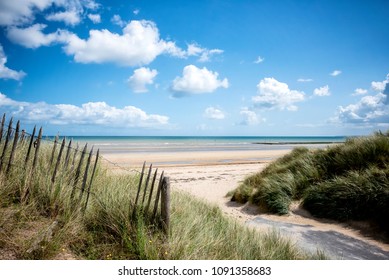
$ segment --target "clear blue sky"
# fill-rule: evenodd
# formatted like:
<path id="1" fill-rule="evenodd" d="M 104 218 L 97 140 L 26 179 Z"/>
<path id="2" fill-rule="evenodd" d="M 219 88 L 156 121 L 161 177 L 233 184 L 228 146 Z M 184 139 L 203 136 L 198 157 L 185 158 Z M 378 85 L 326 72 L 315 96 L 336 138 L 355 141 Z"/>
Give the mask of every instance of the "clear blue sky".
<path id="1" fill-rule="evenodd" d="M 368 0 L 364 1 L 319 1 L 221 0 L 171 1 L 33 0 L 0 0 L 0 111 L 21 120 L 25 126 L 43 125 L 47 134 L 76 135 L 240 135 L 362 135 L 389 128 L 389 1 Z"/>

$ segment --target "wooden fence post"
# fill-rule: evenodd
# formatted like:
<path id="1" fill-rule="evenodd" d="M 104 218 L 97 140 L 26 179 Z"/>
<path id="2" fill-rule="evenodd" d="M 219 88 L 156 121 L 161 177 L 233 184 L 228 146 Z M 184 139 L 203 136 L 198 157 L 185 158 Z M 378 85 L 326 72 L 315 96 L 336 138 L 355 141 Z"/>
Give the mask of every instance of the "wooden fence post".
<path id="1" fill-rule="evenodd" d="M 157 210 L 158 208 L 159 200 L 161 192 L 161 189 L 163 181 L 164 175 L 164 171 L 162 171 L 159 182 L 157 191 L 156 198 L 154 206 L 152 219 L 155 219 L 156 217 Z"/>
<path id="2" fill-rule="evenodd" d="M 146 180 L 144 192 L 142 200 L 142 205 L 143 207 L 144 203 L 146 195 L 147 190 L 151 175 L 152 171 L 152 164 L 150 164 L 147 178 Z"/>
<path id="3" fill-rule="evenodd" d="M 81 191 L 79 198 L 79 201 L 81 201 L 85 188 L 88 176 L 88 173 L 91 160 L 93 152 L 93 146 L 92 149 L 90 151 L 89 156 L 87 160 L 86 168 L 85 169 L 84 176 L 82 184 Z"/>
<path id="4" fill-rule="evenodd" d="M 3 135 L 3 132 L 5 120 L 6 114 L 4 113 L 2 118 L 0 130 L 0 143 L 1 143 Z"/>
<path id="5" fill-rule="evenodd" d="M 57 136 L 55 138 L 54 144 L 51 157 L 50 162 L 50 166 L 51 168 L 54 158 L 54 156 L 56 148 L 57 143 L 59 138 L 58 133 Z"/>
<path id="6" fill-rule="evenodd" d="M 74 197 L 74 193 L 78 182 L 81 170 L 82 165 L 83 163 L 83 159 L 84 159 L 87 147 L 87 143 L 86 143 L 81 154 L 80 160 L 77 168 L 75 176 L 74 185 L 72 190 L 71 197 L 72 198 Z"/>
<path id="7" fill-rule="evenodd" d="M 90 181 L 89 186 L 87 192 L 87 196 L 83 212 L 85 213 L 86 208 L 88 204 L 90 193 L 91 188 L 92 184 L 96 169 L 99 157 L 99 150 L 98 148 L 97 152 L 94 166 Z"/>
<path id="8" fill-rule="evenodd" d="M 154 189 L 155 182 L 158 170 L 158 168 L 155 169 L 157 170 L 155 170 L 152 182 L 149 196 L 146 208 L 145 209 L 145 213 L 148 213 L 148 210 L 151 202 L 152 196 Z"/>
<path id="9" fill-rule="evenodd" d="M 135 212 L 136 214 L 136 209 L 139 197 L 140 191 L 141 191 L 141 187 L 143 179 L 145 167 L 146 162 L 144 162 L 143 165 L 140 179 L 138 189 L 137 194 L 134 205 L 133 214 L 132 214 L 134 218 Z"/>
<path id="10" fill-rule="evenodd" d="M 14 159 L 14 154 L 16 149 L 19 136 L 20 122 L 19 120 L 17 123 L 14 137 L 14 141 L 12 147 L 6 172 L 7 175 L 9 173 L 12 165 L 13 157 Z"/>
<path id="11" fill-rule="evenodd" d="M 61 159 L 63 151 L 65 144 L 66 140 L 65 137 L 62 141 L 62 142 L 59 153 L 56 163 L 52 178 L 52 180 L 51 180 L 54 185 L 56 175 L 57 173 L 58 168 L 60 164 Z"/>
<path id="12" fill-rule="evenodd" d="M 161 191 L 161 216 L 163 229 L 166 235 L 170 234 L 169 233 L 170 221 L 170 181 L 169 177 L 164 177 L 164 178 Z"/>
<path id="13" fill-rule="evenodd" d="M 13 118 L 11 118 L 9 123 L 5 142 L 3 149 L 2 155 L 0 159 L 0 171 L 1 173 L 3 163 L 7 148 L 11 133 L 12 129 L 12 124 Z"/>
<path id="14" fill-rule="evenodd" d="M 25 160 L 25 169 L 27 169 L 27 165 L 29 158 L 32 146 L 34 141 L 34 137 L 36 132 L 36 127 L 35 125 L 31 136 L 29 145 L 27 153 Z"/>
<path id="15" fill-rule="evenodd" d="M 66 154 L 65 159 L 64 167 L 62 167 L 66 170 L 67 167 L 69 162 L 70 156 L 71 147 L 72 143 L 72 140 L 70 140 L 69 143 Z"/>

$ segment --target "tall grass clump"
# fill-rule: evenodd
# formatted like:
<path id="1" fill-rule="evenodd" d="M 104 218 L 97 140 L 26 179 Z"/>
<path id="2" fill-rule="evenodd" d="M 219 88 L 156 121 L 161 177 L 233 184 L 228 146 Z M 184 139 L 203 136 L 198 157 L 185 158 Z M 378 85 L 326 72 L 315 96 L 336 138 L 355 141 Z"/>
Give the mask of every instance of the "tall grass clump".
<path id="1" fill-rule="evenodd" d="M 232 199 L 242 203 L 249 201 L 272 213 L 281 214 L 288 213 L 290 203 L 294 200 L 301 201 L 303 207 L 310 211 L 312 215 L 339 220 L 369 220 L 378 223 L 383 229 L 388 229 L 389 221 L 389 170 L 389 131 L 385 133 L 380 132 L 370 136 L 350 138 L 344 143 L 317 150 L 310 150 L 306 148 L 296 148 L 289 154 L 269 164 L 264 170 L 245 179 L 232 195 Z"/>

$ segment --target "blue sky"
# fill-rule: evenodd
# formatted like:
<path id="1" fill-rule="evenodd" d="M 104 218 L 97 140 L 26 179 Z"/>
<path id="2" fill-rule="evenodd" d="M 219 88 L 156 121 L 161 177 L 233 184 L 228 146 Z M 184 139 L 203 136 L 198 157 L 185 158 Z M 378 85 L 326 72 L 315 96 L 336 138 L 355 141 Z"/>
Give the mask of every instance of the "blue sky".
<path id="1" fill-rule="evenodd" d="M 75 135 L 223 135 L 275 136 L 292 135 L 362 135 L 389 128 L 389 1 L 318 1 L 220 0 L 174 1 L 30 0 L 0 0 L 0 112 L 21 120 L 26 128 L 35 124 L 44 126 L 46 134 Z"/>

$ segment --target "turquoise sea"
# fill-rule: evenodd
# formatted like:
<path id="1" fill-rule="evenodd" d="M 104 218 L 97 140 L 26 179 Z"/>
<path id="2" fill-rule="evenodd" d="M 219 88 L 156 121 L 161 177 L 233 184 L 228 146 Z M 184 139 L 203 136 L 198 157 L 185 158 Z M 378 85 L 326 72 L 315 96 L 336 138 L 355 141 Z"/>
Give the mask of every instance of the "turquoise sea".
<path id="1" fill-rule="evenodd" d="M 66 139 L 71 139 L 81 145 L 87 143 L 98 148 L 103 152 L 118 153 L 131 152 L 135 153 L 140 152 L 146 153 L 163 152 L 198 151 L 219 151 L 242 150 L 260 150 L 289 149 L 295 146 L 325 146 L 334 143 L 343 143 L 347 138 L 343 136 L 328 136 L 313 137 L 268 136 L 177 136 L 71 136 Z"/>

